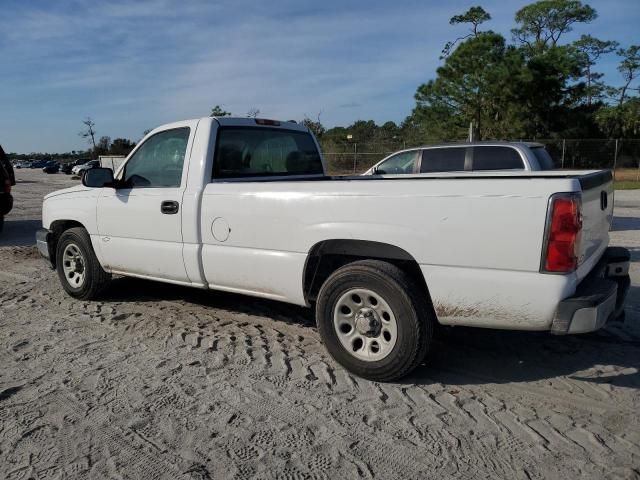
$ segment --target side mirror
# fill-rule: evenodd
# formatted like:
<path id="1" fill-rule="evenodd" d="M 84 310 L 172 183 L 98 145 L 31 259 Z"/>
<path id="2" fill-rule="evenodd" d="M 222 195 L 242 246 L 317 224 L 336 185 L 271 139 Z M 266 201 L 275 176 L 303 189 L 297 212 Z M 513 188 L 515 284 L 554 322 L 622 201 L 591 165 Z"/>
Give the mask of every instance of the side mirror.
<path id="1" fill-rule="evenodd" d="M 113 186 L 114 183 L 113 170 L 109 168 L 105 168 L 95 167 L 96 168 L 87 169 L 82 177 L 82 184 L 87 187 L 96 188 L 100 188 Z"/>

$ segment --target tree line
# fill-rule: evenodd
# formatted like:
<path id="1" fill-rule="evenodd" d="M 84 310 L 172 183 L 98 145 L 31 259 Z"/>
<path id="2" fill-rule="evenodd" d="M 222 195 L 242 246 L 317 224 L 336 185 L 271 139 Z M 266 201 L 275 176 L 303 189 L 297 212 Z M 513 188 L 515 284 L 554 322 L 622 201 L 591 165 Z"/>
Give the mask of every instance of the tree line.
<path id="1" fill-rule="evenodd" d="M 96 159 L 102 155 L 121 155 L 126 156 L 132 151 L 137 143 L 125 138 L 116 138 L 112 140 L 110 136 L 97 136 L 96 125 L 94 121 L 90 116 L 82 121 L 83 129 L 77 134 L 88 142 L 89 146 L 88 150 L 73 150 L 69 152 L 57 153 L 39 153 L 33 152 L 28 154 L 10 153 L 9 156 L 13 159 L 26 160 L 33 159 L 54 160 L 58 161 L 86 159 Z M 144 132 L 145 136 L 150 130 Z"/>
<path id="2" fill-rule="evenodd" d="M 399 124 L 390 121 L 378 126 L 373 120 L 359 120 L 346 127 L 324 128 L 319 115 L 313 119 L 306 117 L 303 121 L 321 140 L 325 150 L 346 147 L 349 143 L 370 144 L 412 144 L 466 139 L 471 126 L 474 139 L 640 138 L 640 102 L 638 80 L 640 73 L 640 45 L 621 46 L 617 41 L 584 34 L 574 41 L 566 43 L 567 34 L 577 27 L 591 23 L 598 18 L 594 8 L 577 0 L 542 0 L 525 6 L 516 12 L 510 42 L 501 34 L 484 27 L 491 21 L 491 14 L 479 5 L 451 18 L 449 24 L 468 27 L 465 35 L 445 43 L 440 58 L 442 62 L 434 78 L 417 87 L 413 111 Z M 597 71 L 598 62 L 610 55 L 618 56 L 618 75 L 613 85 L 605 83 L 603 74 Z M 211 115 L 230 115 L 221 107 L 216 105 Z"/>
<path id="3" fill-rule="evenodd" d="M 591 138 L 636 137 L 640 135 L 640 103 L 636 81 L 640 71 L 640 45 L 620 46 L 617 41 L 599 39 L 587 34 L 572 42 L 564 42 L 565 35 L 578 25 L 590 23 L 597 18 L 597 10 L 576 0 L 542 0 L 524 7 L 516 12 L 511 44 L 500 34 L 482 28 L 492 17 L 479 5 L 451 18 L 450 23 L 469 25 L 468 35 L 446 44 L 442 54 L 443 64 L 438 68 L 436 77 L 419 86 L 415 94 L 416 106 L 406 121 L 427 138 L 442 139 L 461 138 L 472 123 L 475 136 L 480 139 L 513 138 Z M 597 62 L 607 55 L 617 55 L 619 60 L 618 69 L 621 78 L 617 85 L 606 84 L 597 69 Z"/>
<path id="4" fill-rule="evenodd" d="M 449 24 L 468 26 L 465 35 L 445 42 L 440 58 L 442 62 L 433 78 L 418 86 L 414 97 L 416 106 L 400 124 L 390 121 L 379 125 L 372 120 L 359 120 L 346 127 L 325 128 L 320 113 L 314 118 L 305 116 L 301 121 L 313 131 L 326 151 L 343 151 L 353 143 L 397 146 L 466 139 L 471 125 L 474 139 L 640 138 L 640 45 L 620 45 L 616 40 L 596 38 L 586 33 L 573 42 L 565 41 L 568 32 L 597 20 L 597 10 L 578 0 L 539 0 L 516 11 L 510 40 L 486 27 L 490 24 L 491 14 L 479 5 L 451 17 Z M 124 138 L 97 137 L 94 120 L 87 118 L 80 134 L 90 145 L 88 151 L 60 153 L 70 158 L 103 155 L 126 155 L 135 147 L 135 142 Z M 618 60 L 618 77 L 605 84 L 603 73 L 598 71 L 598 63 L 608 56 L 616 56 Z M 210 116 L 230 116 L 230 112 L 216 104 Z M 261 110 L 252 107 L 244 116 L 257 117 Z M 55 158 L 59 154 L 30 154 L 45 158 Z"/>
<path id="5" fill-rule="evenodd" d="M 94 147 L 90 151 L 95 158 L 101 155 L 127 155 L 132 151 L 136 144 L 135 142 L 125 138 L 116 138 L 112 140 L 110 136 L 101 136 L 96 143 L 96 136 L 95 123 L 89 116 L 83 121 L 84 129 L 78 135 L 85 139 Z M 144 134 L 148 133 L 148 129 Z"/>

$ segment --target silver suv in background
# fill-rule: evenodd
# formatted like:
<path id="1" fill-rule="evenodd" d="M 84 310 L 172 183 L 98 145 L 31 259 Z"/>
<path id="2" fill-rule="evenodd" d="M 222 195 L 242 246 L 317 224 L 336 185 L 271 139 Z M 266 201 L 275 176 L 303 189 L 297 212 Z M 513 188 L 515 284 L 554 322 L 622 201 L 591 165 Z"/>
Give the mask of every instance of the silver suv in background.
<path id="1" fill-rule="evenodd" d="M 542 144 L 529 142 L 472 142 L 467 143 L 432 145 L 408 149 L 397 152 L 387 157 L 366 171 L 363 175 L 404 174 L 414 174 L 444 172 L 469 171 L 510 170 L 538 171 L 554 170 L 553 160 Z"/>

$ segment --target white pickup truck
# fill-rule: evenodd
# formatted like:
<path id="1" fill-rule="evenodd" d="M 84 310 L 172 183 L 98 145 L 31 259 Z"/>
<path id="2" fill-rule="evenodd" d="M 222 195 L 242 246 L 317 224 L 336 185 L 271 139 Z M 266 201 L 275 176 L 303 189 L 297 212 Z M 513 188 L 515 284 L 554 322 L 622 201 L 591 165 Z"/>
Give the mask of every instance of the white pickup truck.
<path id="1" fill-rule="evenodd" d="M 380 176 L 326 177 L 323 159 L 313 135 L 299 124 L 269 120 L 208 117 L 164 125 L 147 134 L 115 174 L 105 167 L 88 170 L 81 185 L 47 194 L 43 204 L 43 228 L 37 232 L 37 247 L 58 273 L 63 287 L 71 296 L 87 300 L 99 296 L 113 274 L 144 278 L 205 289 L 222 290 L 314 307 L 319 331 L 328 351 L 339 363 L 362 377 L 388 382 L 408 374 L 426 357 L 436 324 L 543 331 L 559 334 L 594 331 L 621 314 L 628 285 L 629 251 L 608 246 L 608 233 L 614 208 L 611 171 L 497 172 L 465 172 L 385 178 Z"/>

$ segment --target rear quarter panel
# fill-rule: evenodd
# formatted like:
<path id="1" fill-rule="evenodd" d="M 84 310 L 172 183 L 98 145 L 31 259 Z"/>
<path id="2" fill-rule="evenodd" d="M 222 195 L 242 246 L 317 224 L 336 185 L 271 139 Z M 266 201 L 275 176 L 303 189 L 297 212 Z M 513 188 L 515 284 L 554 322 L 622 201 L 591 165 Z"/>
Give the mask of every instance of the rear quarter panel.
<path id="1" fill-rule="evenodd" d="M 372 179 L 335 181 L 212 183 L 204 187 L 201 218 L 204 275 L 213 287 L 305 304 L 302 288 L 303 271 L 308 253 L 316 243 L 331 239 L 357 239 L 388 243 L 404 249 L 420 264 L 441 323 L 541 330 L 549 326 L 558 299 L 569 294 L 572 279 L 562 276 L 540 275 L 539 267 L 548 197 L 558 191 L 569 191 L 576 186 L 568 179 L 441 179 L 381 180 Z M 228 237 L 222 241 L 214 236 L 214 221 L 228 224 Z"/>

